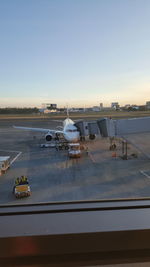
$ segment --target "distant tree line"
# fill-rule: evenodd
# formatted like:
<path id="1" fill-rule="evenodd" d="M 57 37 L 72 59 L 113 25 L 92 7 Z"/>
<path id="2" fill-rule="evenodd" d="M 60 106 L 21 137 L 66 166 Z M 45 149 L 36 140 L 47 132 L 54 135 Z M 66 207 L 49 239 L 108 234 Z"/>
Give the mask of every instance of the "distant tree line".
<path id="1" fill-rule="evenodd" d="M 35 107 L 33 108 L 0 108 L 0 114 L 30 114 L 39 113 L 39 109 Z"/>
<path id="2" fill-rule="evenodd" d="M 146 106 L 139 106 L 136 110 L 136 107 L 129 107 L 128 110 L 131 111 L 146 111 L 146 109 L 147 111 Z"/>
<path id="3" fill-rule="evenodd" d="M 126 107 L 120 108 L 124 111 L 146 111 L 149 109 L 144 105 L 140 105 L 142 106 L 129 106 L 127 109 Z"/>

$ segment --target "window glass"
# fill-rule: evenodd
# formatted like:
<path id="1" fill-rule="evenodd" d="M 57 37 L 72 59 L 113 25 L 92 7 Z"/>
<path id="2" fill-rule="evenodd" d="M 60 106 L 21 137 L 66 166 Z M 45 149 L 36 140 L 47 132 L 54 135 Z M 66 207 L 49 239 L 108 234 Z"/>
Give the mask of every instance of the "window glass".
<path id="1" fill-rule="evenodd" d="M 134 198 L 149 197 L 150 187 L 150 63 L 150 33 L 150 1 L 144 0 L 128 0 L 124 1 L 116 0 L 49 0 L 32 0 L 28 1 L 10 0 L 0 0 L 0 30 L 1 34 L 0 49 L 0 194 L 0 204 L 11 204 L 86 200 Z"/>

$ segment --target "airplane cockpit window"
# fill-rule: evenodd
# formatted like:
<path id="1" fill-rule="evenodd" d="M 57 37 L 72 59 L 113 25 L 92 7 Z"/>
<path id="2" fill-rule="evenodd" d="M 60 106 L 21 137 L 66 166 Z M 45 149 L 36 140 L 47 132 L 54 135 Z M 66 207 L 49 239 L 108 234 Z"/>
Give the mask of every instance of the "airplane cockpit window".
<path id="1" fill-rule="evenodd" d="M 66 0 L 35 0 L 26 1 L 12 0 L 0 0 L 0 30 L 1 34 L 0 51 L 0 89 L 1 93 L 0 102 L 0 205 L 71 201 L 142 198 L 149 197 L 150 187 L 150 56 L 149 50 L 150 46 L 150 1 L 144 0 L 128 0 L 124 1 L 114 0 L 74 0 L 70 1 Z"/>

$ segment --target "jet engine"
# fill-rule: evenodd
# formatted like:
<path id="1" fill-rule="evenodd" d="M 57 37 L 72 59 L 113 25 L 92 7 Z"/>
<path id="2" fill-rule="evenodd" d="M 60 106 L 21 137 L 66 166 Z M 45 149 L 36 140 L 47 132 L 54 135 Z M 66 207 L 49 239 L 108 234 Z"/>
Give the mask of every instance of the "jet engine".
<path id="1" fill-rule="evenodd" d="M 89 137 L 90 140 L 94 140 L 96 137 L 96 135 L 94 134 L 90 134 Z"/>
<path id="2" fill-rule="evenodd" d="M 47 133 L 45 137 L 46 139 L 46 141 L 51 141 L 52 139 L 52 135 L 49 133 Z"/>

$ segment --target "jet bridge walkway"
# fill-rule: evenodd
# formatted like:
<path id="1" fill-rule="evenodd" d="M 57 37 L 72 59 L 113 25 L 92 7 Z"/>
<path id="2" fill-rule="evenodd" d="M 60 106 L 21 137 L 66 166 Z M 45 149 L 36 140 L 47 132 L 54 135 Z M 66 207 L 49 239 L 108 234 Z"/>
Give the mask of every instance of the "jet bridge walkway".
<path id="1" fill-rule="evenodd" d="M 115 120 L 107 118 L 99 119 L 97 122 L 100 132 L 103 138 L 104 137 L 123 136 L 123 135 L 137 133 L 150 132 L 150 117 L 144 117 L 140 118 L 122 119 Z"/>

